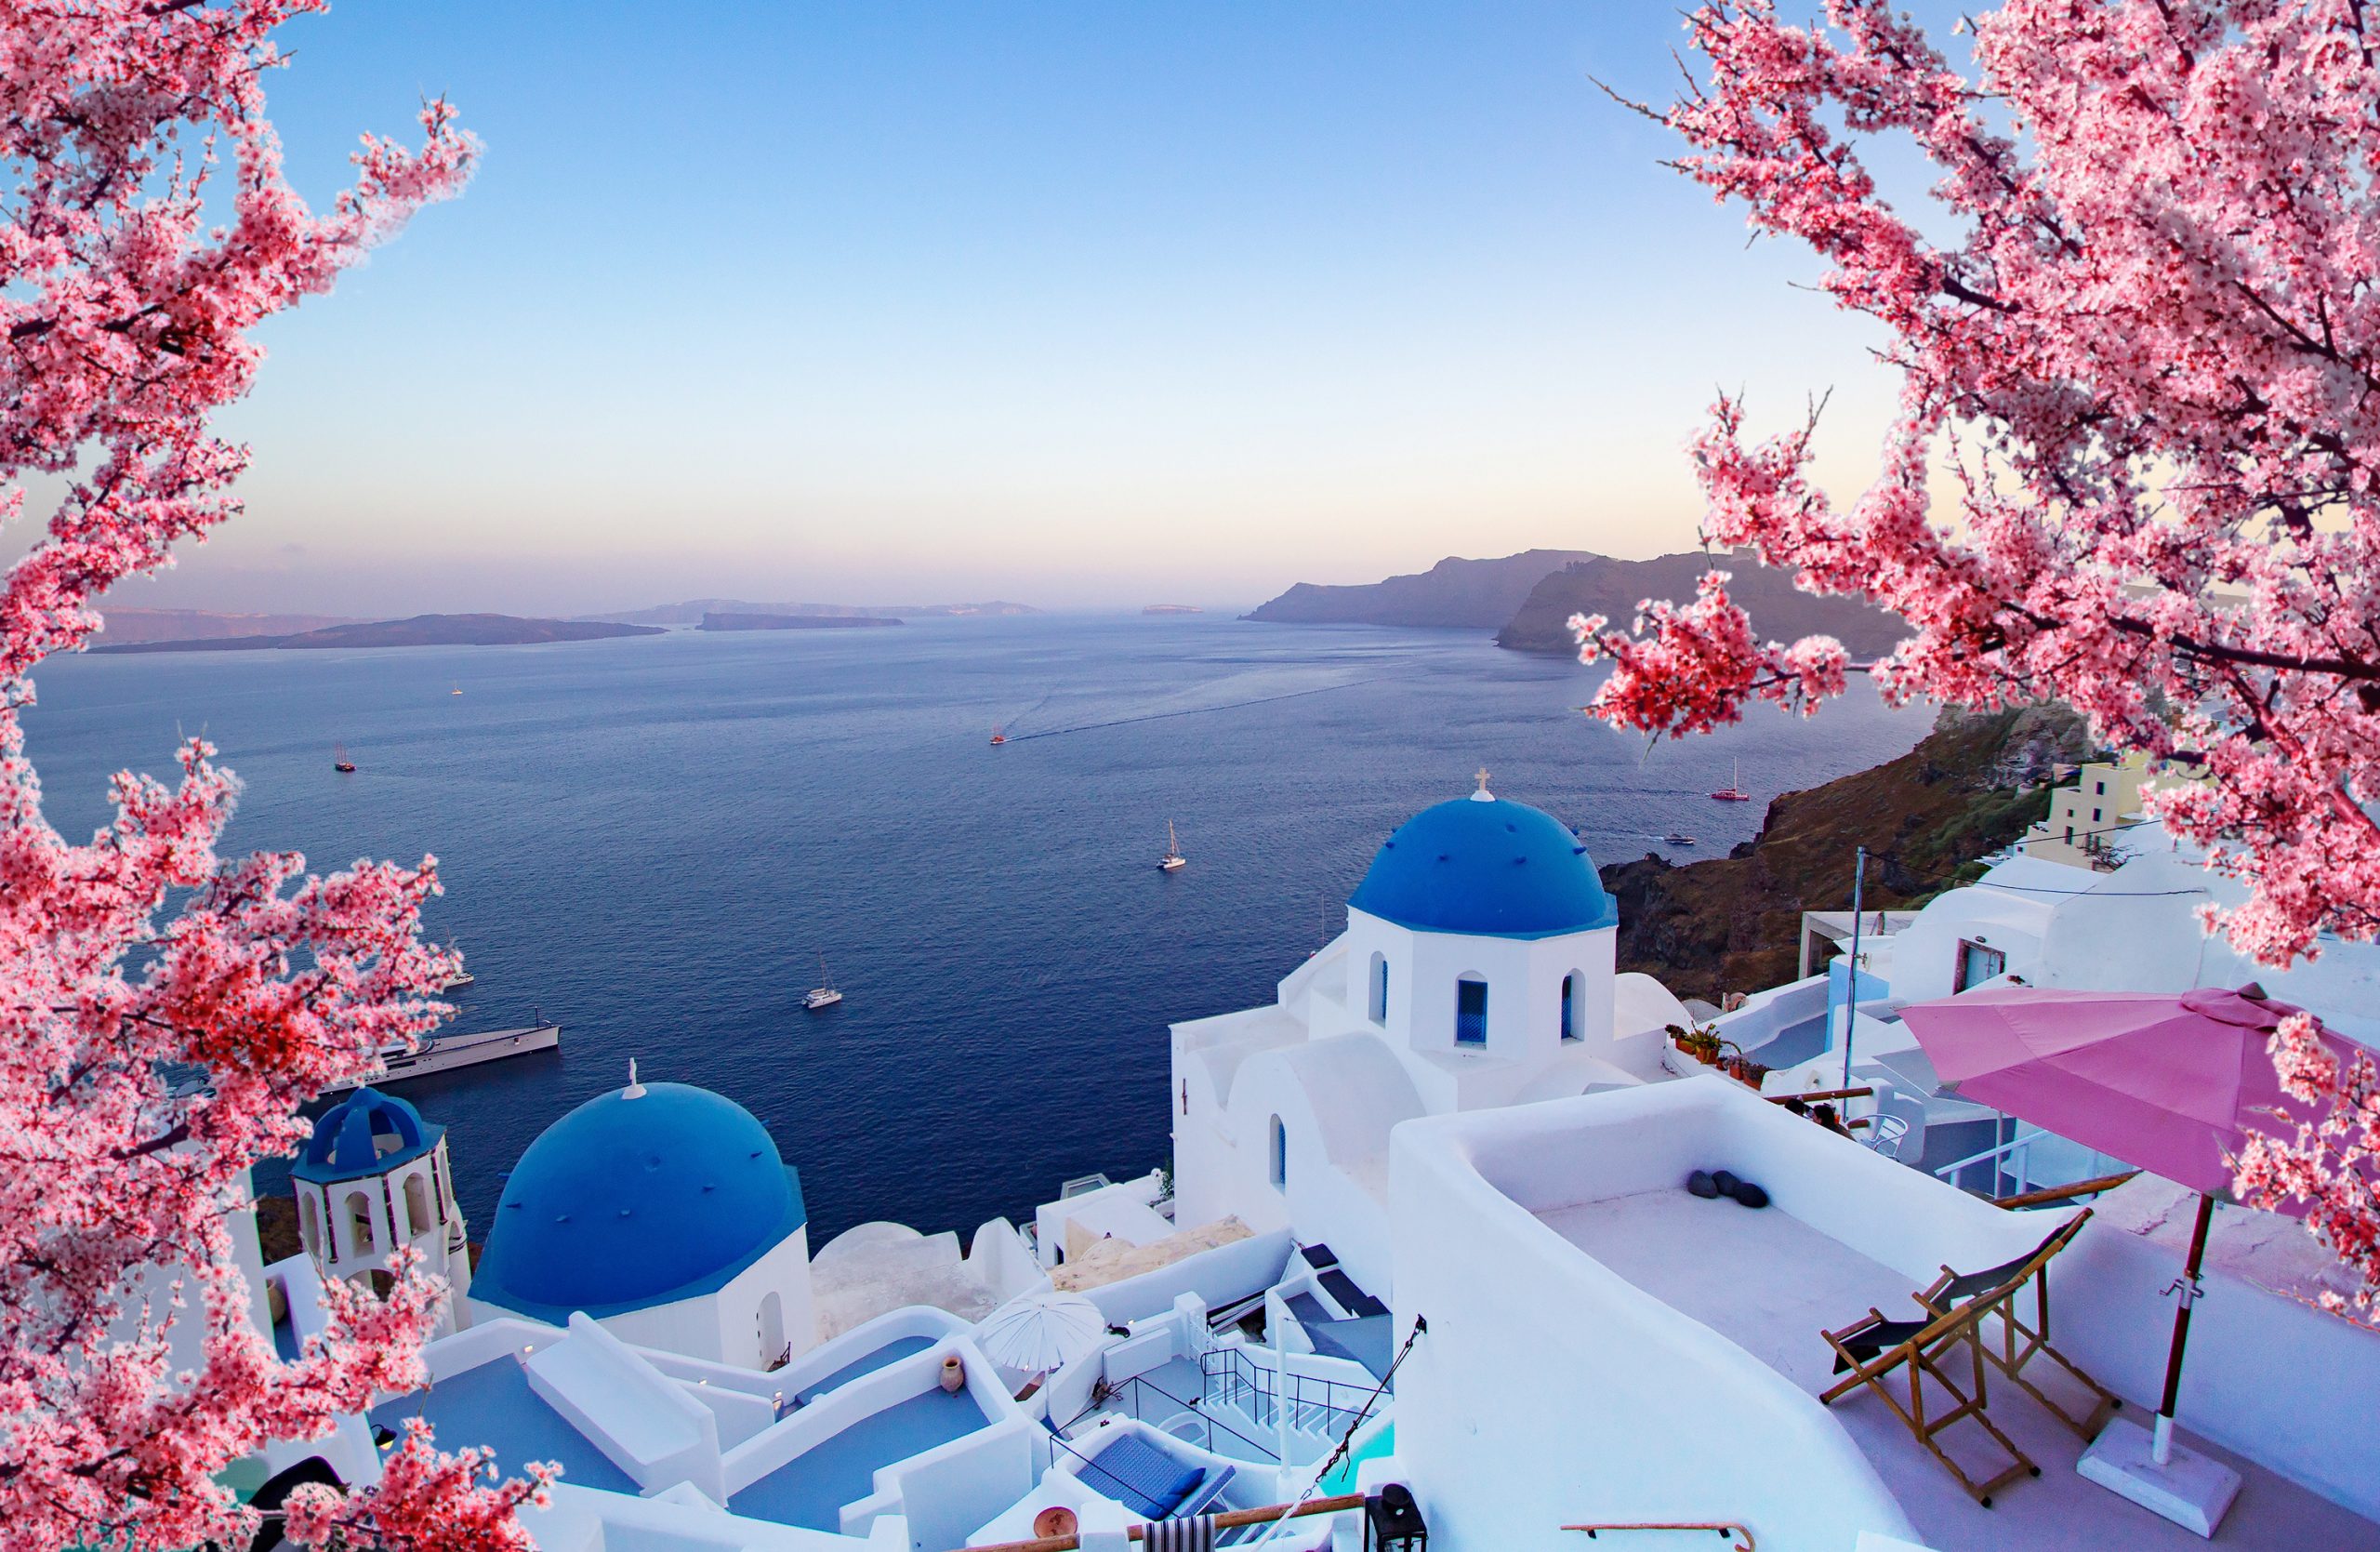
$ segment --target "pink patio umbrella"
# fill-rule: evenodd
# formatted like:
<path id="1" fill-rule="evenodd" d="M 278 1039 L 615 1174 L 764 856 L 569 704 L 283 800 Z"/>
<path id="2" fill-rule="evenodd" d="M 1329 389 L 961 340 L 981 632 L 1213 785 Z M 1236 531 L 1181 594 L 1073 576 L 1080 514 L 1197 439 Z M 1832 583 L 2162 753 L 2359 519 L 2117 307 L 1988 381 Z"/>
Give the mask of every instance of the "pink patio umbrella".
<path id="1" fill-rule="evenodd" d="M 2272 1032 L 2295 1008 L 2267 999 L 2254 983 L 2235 990 L 2202 989 L 2179 994 L 2077 991 L 2003 985 L 1901 1010 L 1947 1089 L 2200 1192 L 2150 1457 L 2159 1471 L 2175 1470 L 2171 1433 L 2187 1337 L 2215 1200 L 2229 1194 L 2232 1167 L 2249 1132 L 2275 1126 L 2268 1112 L 2286 1101 L 2267 1049 Z M 2325 1030 L 2320 1038 L 2344 1062 L 2355 1048 Z M 2219 1519 L 2229 1492 L 2210 1506 L 2210 1520 Z"/>

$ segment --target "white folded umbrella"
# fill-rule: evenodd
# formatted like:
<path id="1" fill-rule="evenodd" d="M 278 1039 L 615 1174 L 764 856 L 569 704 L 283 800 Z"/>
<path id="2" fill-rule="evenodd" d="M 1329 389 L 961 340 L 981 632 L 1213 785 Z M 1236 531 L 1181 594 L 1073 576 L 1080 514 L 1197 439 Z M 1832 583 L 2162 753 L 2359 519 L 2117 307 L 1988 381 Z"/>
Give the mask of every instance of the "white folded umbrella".
<path id="1" fill-rule="evenodd" d="M 984 1354 L 1004 1369 L 1027 1374 L 1051 1372 L 1096 1348 L 1106 1333 L 1107 1320 L 1098 1306 L 1083 1294 L 1038 1289 L 1011 1300 L 977 1324 L 973 1334 Z"/>

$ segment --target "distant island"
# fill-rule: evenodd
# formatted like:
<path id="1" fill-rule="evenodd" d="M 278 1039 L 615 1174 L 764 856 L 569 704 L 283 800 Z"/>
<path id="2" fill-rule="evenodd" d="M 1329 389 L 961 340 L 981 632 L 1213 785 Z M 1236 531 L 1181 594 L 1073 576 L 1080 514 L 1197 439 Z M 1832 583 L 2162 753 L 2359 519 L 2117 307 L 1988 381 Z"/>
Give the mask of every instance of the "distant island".
<path id="1" fill-rule="evenodd" d="M 853 615 L 792 615 L 706 612 L 695 629 L 704 631 L 740 631 L 898 627 L 906 623 L 900 618 Z"/>
<path id="2" fill-rule="evenodd" d="M 344 624 L 290 633 L 206 637 L 98 645 L 91 650 L 101 654 L 204 651 L 283 650 L 402 646 L 522 644 L 582 641 L 663 633 L 658 628 L 628 624 L 521 617 L 496 614 L 421 615 L 407 619 Z"/>
<path id="3" fill-rule="evenodd" d="M 171 642 L 192 642 L 261 635 L 280 637 L 358 622 L 354 617 L 308 614 L 231 613 L 193 609 L 119 607 L 104 607 L 103 635 L 110 645 Z"/>
<path id="4" fill-rule="evenodd" d="M 1203 609 L 1198 606 L 1183 604 L 1148 604 L 1141 612 L 1145 616 L 1190 615 L 1203 614 Z"/>
<path id="5" fill-rule="evenodd" d="M 1903 621 L 1858 599 L 1805 593 L 1790 571 L 1765 567 L 1745 555 L 1687 552 L 1630 562 L 1582 551 L 1534 550 L 1501 558 L 1480 560 L 1448 557 L 1426 573 L 1398 576 L 1375 584 L 1344 586 L 1297 585 L 1244 617 L 1250 620 L 1291 624 L 1353 624 L 1495 630 L 1497 645 L 1520 652 L 1570 655 L 1577 650 L 1567 623 L 1573 614 L 1599 614 L 1624 624 L 1646 598 L 1691 599 L 1699 575 L 1714 566 L 1731 573 L 1730 592 L 1764 636 L 1788 641 L 1810 634 L 1834 635 L 1855 657 L 1881 657 L 1908 633 Z"/>
<path id="6" fill-rule="evenodd" d="M 707 615 L 766 617 L 913 618 L 1025 616 L 1041 614 L 1040 610 L 1025 604 L 996 600 L 979 603 L 932 604 L 855 605 L 807 603 L 771 603 L 726 598 L 705 598 L 640 609 L 582 615 L 575 618 L 670 627 L 700 626 Z"/>

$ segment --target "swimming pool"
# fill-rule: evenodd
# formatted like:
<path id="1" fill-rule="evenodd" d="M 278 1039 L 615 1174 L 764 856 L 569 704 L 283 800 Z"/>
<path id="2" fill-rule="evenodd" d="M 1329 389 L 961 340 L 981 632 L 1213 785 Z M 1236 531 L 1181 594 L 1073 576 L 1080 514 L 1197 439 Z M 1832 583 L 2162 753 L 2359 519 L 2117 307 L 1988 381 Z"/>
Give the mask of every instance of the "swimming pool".
<path id="1" fill-rule="evenodd" d="M 1347 1458 L 1324 1479 L 1317 1492 L 1324 1496 L 1345 1494 L 1355 1492 L 1359 1468 L 1364 1462 L 1394 1454 L 1395 1428 L 1393 1419 L 1376 1420 L 1366 1426 L 1368 1431 L 1355 1442 Z"/>

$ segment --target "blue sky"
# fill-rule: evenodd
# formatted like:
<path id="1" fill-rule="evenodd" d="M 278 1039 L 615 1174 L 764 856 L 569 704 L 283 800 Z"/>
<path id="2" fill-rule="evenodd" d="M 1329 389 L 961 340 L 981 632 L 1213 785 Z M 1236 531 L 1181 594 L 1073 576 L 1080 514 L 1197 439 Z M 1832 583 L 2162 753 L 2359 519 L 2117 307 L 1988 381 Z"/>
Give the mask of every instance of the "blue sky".
<path id="1" fill-rule="evenodd" d="M 1591 75 L 1656 97 L 1673 83 L 1677 13 L 1663 4 L 932 5 L 902 3 L 572 7 L 350 0 L 286 30 L 297 59 L 270 89 L 300 187 L 327 198 L 357 130 L 398 130 L 423 92 L 452 96 L 487 150 L 474 186 L 263 336 L 272 354 L 258 391 L 223 422 L 256 449 L 246 515 L 166 578 L 119 600 L 240 608 L 593 610 L 707 593 L 876 603 L 1002 596 L 1058 606 L 1256 601 L 1298 579 L 1347 581 L 1540 544 L 1647 555 L 1690 544 L 1698 508 L 1682 447 L 1717 384 L 1751 389 L 1758 422 L 1776 428 L 1832 388 L 1821 470 L 1846 487 L 1866 475 L 1893 385 L 1864 355 L 1871 332 L 1802 289 L 1813 261 L 1775 243 L 1747 247 L 1741 219 L 1657 163 L 1675 147 L 1595 90 Z"/>

